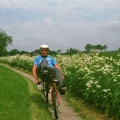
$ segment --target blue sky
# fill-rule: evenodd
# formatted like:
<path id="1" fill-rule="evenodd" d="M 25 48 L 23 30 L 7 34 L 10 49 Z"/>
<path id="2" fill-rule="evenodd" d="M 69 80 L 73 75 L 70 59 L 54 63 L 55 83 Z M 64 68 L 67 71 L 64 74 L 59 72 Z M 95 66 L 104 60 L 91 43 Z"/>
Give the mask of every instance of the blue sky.
<path id="1" fill-rule="evenodd" d="M 80 50 L 80 51 L 84 50 L 86 44 L 90 44 L 95 45 L 99 44 L 108 46 L 108 50 L 117 50 L 120 46 L 120 0 L 1 0 L 0 5 L 0 29 L 4 31 L 9 35 L 13 36 L 13 44 L 7 48 L 9 50 L 16 49 L 21 50 L 25 50 L 30 52 L 36 49 L 38 49 L 41 44 L 45 44 L 49 45 L 51 50 L 62 50 L 63 52 L 72 47 Z"/>

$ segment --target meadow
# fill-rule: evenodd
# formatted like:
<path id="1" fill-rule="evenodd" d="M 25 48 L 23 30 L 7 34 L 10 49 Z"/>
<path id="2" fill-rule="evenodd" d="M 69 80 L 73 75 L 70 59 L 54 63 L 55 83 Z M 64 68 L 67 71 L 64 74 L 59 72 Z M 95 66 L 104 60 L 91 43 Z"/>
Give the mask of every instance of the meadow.
<path id="1" fill-rule="evenodd" d="M 119 51 L 118 53 L 111 52 L 110 54 L 108 53 L 91 53 L 87 54 L 85 53 L 69 55 L 61 55 L 59 54 L 55 56 L 56 59 L 62 68 L 65 78 L 65 83 L 67 84 L 68 90 L 70 95 L 83 100 L 86 104 L 94 106 L 96 108 L 104 113 L 108 114 L 108 116 L 114 118 L 112 119 L 119 120 L 120 118 L 120 91 L 120 55 Z M 18 55 L 16 56 L 6 57 L 2 57 L 0 58 L 0 62 L 1 62 L 31 71 L 33 63 L 35 56 L 31 57 L 27 56 L 22 56 Z"/>
<path id="2" fill-rule="evenodd" d="M 11 70 L 5 67 L 0 65 L 0 120 L 52 120 L 52 117 L 49 111 L 48 112 L 48 107 L 42 98 L 42 97 L 39 91 L 33 83 L 33 82 L 26 78 Z"/>

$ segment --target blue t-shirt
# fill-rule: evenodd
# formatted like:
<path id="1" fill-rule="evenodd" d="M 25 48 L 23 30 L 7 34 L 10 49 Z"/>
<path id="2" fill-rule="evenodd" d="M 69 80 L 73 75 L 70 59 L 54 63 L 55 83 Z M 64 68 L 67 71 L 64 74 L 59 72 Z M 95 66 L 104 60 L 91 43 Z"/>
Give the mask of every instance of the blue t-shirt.
<path id="1" fill-rule="evenodd" d="M 34 64 L 38 66 L 39 66 L 42 60 L 42 59 L 46 59 L 48 62 L 48 66 L 50 67 L 54 67 L 55 64 L 57 64 L 57 62 L 53 57 L 49 56 L 46 57 L 38 56 L 34 59 Z"/>

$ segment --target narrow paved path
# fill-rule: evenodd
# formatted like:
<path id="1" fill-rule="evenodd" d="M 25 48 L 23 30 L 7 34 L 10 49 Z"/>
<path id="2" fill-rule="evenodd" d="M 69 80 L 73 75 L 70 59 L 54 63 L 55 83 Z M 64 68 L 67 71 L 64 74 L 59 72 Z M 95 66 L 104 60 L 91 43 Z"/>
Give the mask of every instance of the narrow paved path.
<path id="1" fill-rule="evenodd" d="M 58 108 L 59 112 L 59 120 L 83 120 L 76 114 L 78 113 L 75 113 L 73 109 L 70 107 L 69 107 L 67 103 L 61 95 L 60 97 L 60 104 Z M 13 70 L 14 71 L 15 71 L 24 76 L 28 78 L 33 81 L 34 79 L 32 75 L 21 71 L 10 67 L 5 65 L 3 65 Z M 39 86 L 38 87 L 39 89 Z"/>

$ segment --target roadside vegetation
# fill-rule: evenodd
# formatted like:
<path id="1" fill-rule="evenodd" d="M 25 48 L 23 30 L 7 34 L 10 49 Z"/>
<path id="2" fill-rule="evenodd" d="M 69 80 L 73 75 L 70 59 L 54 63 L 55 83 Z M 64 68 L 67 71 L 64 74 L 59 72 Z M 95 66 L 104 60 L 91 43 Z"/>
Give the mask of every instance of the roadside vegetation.
<path id="1" fill-rule="evenodd" d="M 35 85 L 28 79 L 9 69 L 5 67 L 0 65 L 0 120 L 52 120 L 52 117 L 49 111 L 48 112 L 48 107 L 47 105 L 42 98 L 42 97 L 39 91 Z"/>
<path id="2" fill-rule="evenodd" d="M 84 103 L 85 106 L 91 106 L 92 109 L 99 113 L 103 115 L 103 117 L 99 120 L 111 119 L 115 120 L 119 120 L 120 118 L 120 105 L 119 107 L 120 101 L 120 53 L 115 53 L 111 52 L 110 54 L 104 52 L 100 53 L 94 52 L 92 53 L 83 53 L 68 55 L 63 55 L 57 54 L 55 57 L 60 64 L 63 70 L 66 79 L 65 82 L 67 84 L 68 88 L 69 97 L 67 98 L 76 98 L 74 99 L 69 99 L 69 103 L 74 106 L 76 111 L 81 114 L 82 114 L 85 120 L 96 120 L 95 117 L 88 117 L 87 119 L 88 112 L 85 118 L 85 113 L 81 109 L 81 113 L 79 112 L 80 108 L 78 104 L 72 104 L 75 103 L 72 101 L 77 100 L 77 102 L 76 103 L 80 100 Z M 6 63 L 15 67 L 17 67 L 25 69 L 29 71 L 31 71 L 31 70 L 35 56 L 31 57 L 27 56 L 23 56 L 17 55 L 18 56 L 5 57 L 1 57 L 0 60 L 2 63 Z"/>
<path id="3" fill-rule="evenodd" d="M 70 95 L 76 98 L 81 99 L 83 100 L 86 105 L 94 107 L 94 108 L 102 113 L 106 114 L 108 118 L 112 118 L 116 120 L 119 120 L 120 118 L 120 110 L 119 106 L 120 94 L 118 91 L 120 90 L 120 59 L 116 59 L 112 57 L 112 53 L 110 57 L 103 56 L 99 57 L 99 53 L 90 53 L 88 54 L 77 54 L 70 57 L 67 56 L 62 59 L 64 62 L 63 66 L 65 75 L 67 80 L 66 83 L 68 86 Z M 118 55 L 117 56 L 115 56 L 120 58 L 120 54 L 116 54 Z"/>
<path id="4" fill-rule="evenodd" d="M 84 120 L 112 120 L 112 117 L 108 117 L 107 114 L 103 113 L 105 112 L 100 111 L 93 106 L 91 105 L 86 104 L 82 99 L 76 97 L 72 97 L 70 93 L 68 91 L 64 97 L 66 101 L 67 101 L 69 106 L 73 108 L 75 112 L 77 112 L 79 116 L 82 116 L 80 117 Z"/>

